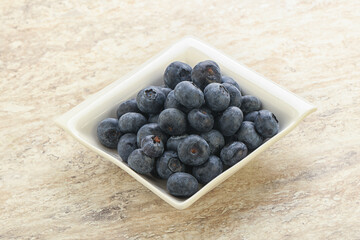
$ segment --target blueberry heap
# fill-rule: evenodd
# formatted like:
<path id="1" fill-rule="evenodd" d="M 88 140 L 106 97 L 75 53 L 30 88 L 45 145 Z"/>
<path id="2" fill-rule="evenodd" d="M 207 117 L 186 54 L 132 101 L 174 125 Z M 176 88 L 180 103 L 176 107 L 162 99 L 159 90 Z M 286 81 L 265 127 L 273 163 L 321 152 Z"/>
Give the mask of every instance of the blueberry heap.
<path id="1" fill-rule="evenodd" d="M 199 184 L 207 184 L 229 167 L 234 165 L 246 157 L 249 153 L 257 148 L 265 141 L 279 132 L 279 124 L 274 114 L 267 110 L 262 110 L 261 101 L 255 96 L 242 94 L 240 86 L 231 77 L 222 76 L 218 64 L 211 60 L 207 60 L 197 64 L 193 69 L 186 63 L 177 61 L 170 64 L 164 72 L 164 86 L 150 86 L 143 89 L 138 93 L 136 99 L 131 99 L 121 103 L 116 112 L 118 118 L 107 118 L 100 122 L 97 129 L 97 136 L 101 144 L 108 148 L 117 149 L 119 156 L 131 169 L 141 174 L 150 174 L 155 177 L 167 180 L 167 189 L 170 194 L 177 197 L 189 197 L 199 190 Z"/>

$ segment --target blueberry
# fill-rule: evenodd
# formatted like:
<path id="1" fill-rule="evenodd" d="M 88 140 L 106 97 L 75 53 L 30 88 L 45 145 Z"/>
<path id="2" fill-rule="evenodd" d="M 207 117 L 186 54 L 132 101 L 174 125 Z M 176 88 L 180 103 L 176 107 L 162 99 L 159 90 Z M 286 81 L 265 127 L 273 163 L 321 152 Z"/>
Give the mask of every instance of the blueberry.
<path id="1" fill-rule="evenodd" d="M 245 158 L 248 152 L 247 146 L 244 143 L 240 142 L 233 142 L 228 144 L 221 150 L 220 157 L 224 165 L 231 166 L 233 166 L 244 158 Z"/>
<path id="2" fill-rule="evenodd" d="M 140 111 L 137 106 L 136 100 L 135 99 L 131 99 L 121 103 L 117 109 L 117 112 L 116 112 L 118 120 L 123 114 L 130 112 L 135 112 L 140 113 Z"/>
<path id="3" fill-rule="evenodd" d="M 196 85 L 202 90 L 204 90 L 207 85 L 211 83 L 221 83 L 221 72 L 219 67 L 218 64 L 213 61 L 209 60 L 205 60 L 207 61 L 200 62 L 194 67 L 191 73 L 191 78 L 195 85 Z"/>
<path id="4" fill-rule="evenodd" d="M 186 133 L 185 135 L 177 136 L 172 136 L 167 140 L 166 147 L 167 150 L 177 151 L 177 148 L 180 142 L 184 140 L 188 135 Z"/>
<path id="5" fill-rule="evenodd" d="M 118 122 L 118 120 L 114 118 L 106 118 L 100 122 L 97 128 L 97 135 L 98 139 L 102 145 L 109 148 L 116 149 L 119 139 L 120 138 L 122 134 L 119 127 Z"/>
<path id="6" fill-rule="evenodd" d="M 172 89 L 165 86 L 161 86 L 159 87 L 162 92 L 164 93 L 165 97 L 167 97 L 167 96 L 172 90 Z"/>
<path id="7" fill-rule="evenodd" d="M 128 112 L 130 113 L 126 113 L 120 117 L 119 122 L 119 126 L 120 130 L 124 133 L 137 133 L 137 132 L 141 127 L 147 123 L 147 119 L 141 114 L 140 113 Z"/>
<path id="8" fill-rule="evenodd" d="M 137 133 L 137 143 L 138 147 L 141 147 L 141 142 L 143 138 L 149 135 L 152 135 L 159 136 L 164 144 L 165 144 L 167 140 L 167 136 L 161 129 L 157 123 L 148 123 L 150 124 L 145 124 L 145 125 L 141 127 Z"/>
<path id="9" fill-rule="evenodd" d="M 137 95 L 136 99 L 138 108 L 143 112 L 152 114 L 156 114 L 160 112 L 162 109 L 166 98 L 164 93 L 157 87 L 153 86 L 151 86 L 141 90 Z"/>
<path id="10" fill-rule="evenodd" d="M 178 172 L 185 172 L 186 168 L 186 166 L 180 161 L 176 152 L 174 151 L 165 151 L 161 157 L 156 161 L 155 167 L 158 174 L 160 178 L 164 179 L 168 179 L 173 173 Z"/>
<path id="11" fill-rule="evenodd" d="M 228 91 L 222 84 L 216 83 L 210 83 L 204 90 L 204 95 L 207 106 L 213 111 L 218 112 L 225 110 L 228 107 L 230 103 L 230 95 Z"/>
<path id="12" fill-rule="evenodd" d="M 178 197 L 189 197 L 191 196 L 198 191 L 198 182 L 195 177 L 190 174 L 182 172 L 178 172 L 173 174 L 168 178 L 167 183 L 167 189 L 171 195 Z"/>
<path id="13" fill-rule="evenodd" d="M 214 119 L 211 113 L 208 109 L 204 108 L 199 108 L 201 109 L 194 109 L 189 112 L 187 116 L 188 121 L 191 127 L 195 129 L 196 131 L 201 132 L 209 132 L 213 127 L 214 123 Z"/>
<path id="14" fill-rule="evenodd" d="M 233 106 L 238 107 L 240 108 L 242 100 L 242 96 L 240 91 L 233 85 L 229 83 L 223 83 L 223 85 L 228 91 L 230 95 L 230 102 L 229 106 Z"/>
<path id="15" fill-rule="evenodd" d="M 148 119 L 148 123 L 158 123 L 159 114 L 150 114 Z"/>
<path id="16" fill-rule="evenodd" d="M 192 109 L 201 107 L 204 103 L 205 101 L 203 92 L 191 82 L 187 81 L 182 81 L 184 82 L 181 82 L 175 87 L 174 92 L 175 97 L 178 102 L 187 108 Z"/>
<path id="17" fill-rule="evenodd" d="M 201 134 L 201 137 L 208 143 L 210 150 L 210 155 L 218 154 L 225 144 L 225 141 L 223 136 L 219 131 L 215 130 L 211 130 L 211 131 Z"/>
<path id="18" fill-rule="evenodd" d="M 222 76 L 221 83 L 228 83 L 234 85 L 240 92 L 241 94 L 241 89 L 238 83 L 232 78 L 228 76 Z"/>
<path id="19" fill-rule="evenodd" d="M 263 142 L 263 140 L 261 136 L 256 132 L 255 127 L 253 122 L 247 121 L 243 121 L 238 132 L 236 134 L 237 139 L 242 142 L 245 143 L 249 150 L 253 150 L 260 146 Z"/>
<path id="20" fill-rule="evenodd" d="M 153 157 L 157 157 L 161 156 L 164 151 L 164 145 L 160 137 L 153 135 L 149 135 L 144 138 L 143 138 L 141 143 L 141 147 L 144 153 L 148 156 Z"/>
<path id="21" fill-rule="evenodd" d="M 270 138 L 279 132 L 279 124 L 277 119 L 275 115 L 271 112 L 267 110 L 260 110 L 254 122 L 256 131 L 264 138 Z"/>
<path id="22" fill-rule="evenodd" d="M 128 166 L 136 172 L 142 174 L 146 174 L 151 173 L 154 167 L 155 159 L 146 155 L 143 151 L 142 149 L 136 149 L 129 155 L 128 160 Z"/>
<path id="23" fill-rule="evenodd" d="M 249 113 L 253 111 L 257 111 L 260 110 L 262 105 L 260 100 L 256 97 L 251 95 L 244 95 L 246 96 L 242 96 L 242 102 L 241 107 L 240 107 L 244 114 L 245 114 Z"/>
<path id="24" fill-rule="evenodd" d="M 118 153 L 124 162 L 127 162 L 129 154 L 130 155 L 136 148 L 137 150 L 137 139 L 136 134 L 131 133 L 127 133 L 122 136 L 121 137 L 118 143 L 117 148 Z"/>
<path id="25" fill-rule="evenodd" d="M 164 79 L 165 85 L 172 89 L 174 89 L 178 83 L 182 82 L 183 81 L 191 81 L 191 73 L 192 69 L 188 64 L 181 62 L 177 61 L 172 63 L 165 69 L 164 75 Z"/>
<path id="26" fill-rule="evenodd" d="M 206 184 L 222 173 L 223 169 L 223 165 L 219 157 L 213 155 L 211 156 L 210 156 L 208 161 L 207 161 L 203 164 L 202 165 L 193 167 L 192 171 L 192 175 L 197 179 L 199 183 L 204 184 Z"/>
<path id="27" fill-rule="evenodd" d="M 165 109 L 171 108 L 175 108 L 180 110 L 181 111 L 185 113 L 187 113 L 191 110 L 181 104 L 177 101 L 174 94 L 174 90 L 172 90 L 168 95 L 165 101 L 164 106 Z"/>
<path id="28" fill-rule="evenodd" d="M 243 114 L 241 110 L 237 107 L 232 106 L 228 108 L 220 115 L 220 116 L 216 118 L 216 125 L 218 130 L 225 136 L 229 136 L 233 135 L 238 131 L 243 120 Z"/>
<path id="29" fill-rule="evenodd" d="M 159 116 L 158 123 L 161 129 L 166 133 L 170 135 L 179 135 L 184 134 L 187 128 L 186 116 L 184 113 L 177 109 L 173 108 L 169 108 L 162 111 Z"/>
<path id="30" fill-rule="evenodd" d="M 258 111 L 254 111 L 247 113 L 244 117 L 244 121 L 248 121 L 255 122 L 255 120 L 257 116 L 259 113 Z"/>
<path id="31" fill-rule="evenodd" d="M 203 164 L 209 157 L 210 153 L 210 149 L 208 144 L 204 139 L 197 135 L 190 135 L 182 141 L 178 146 L 178 155 L 180 160 L 185 164 L 192 166 L 197 166 Z"/>

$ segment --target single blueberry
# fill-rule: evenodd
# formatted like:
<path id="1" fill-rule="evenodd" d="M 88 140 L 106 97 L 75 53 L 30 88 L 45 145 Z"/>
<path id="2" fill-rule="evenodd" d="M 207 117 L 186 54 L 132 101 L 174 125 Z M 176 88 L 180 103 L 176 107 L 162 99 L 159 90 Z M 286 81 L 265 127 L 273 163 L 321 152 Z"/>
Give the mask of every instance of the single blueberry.
<path id="1" fill-rule="evenodd" d="M 160 178 L 164 179 L 168 179 L 173 173 L 178 172 L 185 172 L 186 168 L 186 166 L 180 161 L 176 152 L 174 151 L 165 151 L 161 157 L 156 161 L 155 166 L 157 172 Z"/>
<path id="2" fill-rule="evenodd" d="M 167 136 L 161 129 L 157 123 L 148 123 L 150 124 L 145 124 L 145 125 L 141 127 L 137 133 L 137 143 L 138 147 L 141 147 L 141 142 L 143 138 L 149 135 L 152 135 L 159 136 L 164 144 L 167 142 Z"/>
<path id="3" fill-rule="evenodd" d="M 118 122 L 118 120 L 114 118 L 106 118 L 100 122 L 97 128 L 97 135 L 98 139 L 102 145 L 109 148 L 116 149 L 119 139 L 120 138 L 122 134 L 119 127 Z"/>
<path id="4" fill-rule="evenodd" d="M 142 114 L 133 112 L 128 112 L 130 113 L 126 113 L 120 117 L 119 122 L 119 127 L 121 131 L 121 132 L 126 133 L 137 133 L 137 132 L 141 127 L 147 123 L 147 120 Z"/>
<path id="5" fill-rule="evenodd" d="M 191 78 L 195 85 L 196 85 L 202 90 L 204 90 L 207 85 L 213 83 L 221 83 L 221 72 L 219 67 L 218 64 L 213 61 L 209 60 L 205 60 L 207 61 L 200 62 L 194 67 L 191 73 Z"/>
<path id="6" fill-rule="evenodd" d="M 228 91 L 230 95 L 230 102 L 229 106 L 241 107 L 242 97 L 241 92 L 233 85 L 229 83 L 223 83 L 223 85 Z"/>
<path id="7" fill-rule="evenodd" d="M 192 109 L 189 109 L 184 106 L 177 101 L 175 97 L 174 90 L 172 90 L 168 95 L 165 101 L 164 106 L 165 109 L 171 108 L 175 108 L 185 113 L 187 113 Z"/>
<path id="8" fill-rule="evenodd" d="M 218 157 L 214 155 L 210 156 L 208 161 L 207 161 L 203 164 L 199 166 L 196 166 L 192 168 L 192 175 L 197 179 L 199 183 L 203 184 L 207 184 L 208 183 L 216 177 L 221 174 L 223 170 L 223 166 L 222 162 L 219 157 Z"/>
<path id="9" fill-rule="evenodd" d="M 128 160 L 128 166 L 136 172 L 142 174 L 146 174 L 151 173 L 154 167 L 155 159 L 146 155 L 143 151 L 142 149 L 136 149 L 129 155 Z"/>
<path id="10" fill-rule="evenodd" d="M 150 114 L 148 119 L 148 123 L 158 123 L 159 114 Z"/>
<path id="11" fill-rule="evenodd" d="M 263 140 L 261 136 L 256 132 L 255 127 L 253 122 L 247 121 L 243 121 L 238 132 L 236 134 L 237 140 L 242 142 L 245 143 L 249 150 L 253 150 L 260 146 L 263 142 Z"/>
<path id="12" fill-rule="evenodd" d="M 262 105 L 260 99 L 257 98 L 257 97 L 250 95 L 244 95 L 246 96 L 242 96 L 242 103 L 240 108 L 243 112 L 245 114 L 255 111 L 257 111 L 261 109 Z"/>
<path id="13" fill-rule="evenodd" d="M 167 189 L 171 195 L 178 197 L 189 197 L 191 196 L 198 191 L 198 182 L 196 178 L 190 174 L 182 172 L 178 172 L 173 174 L 168 178 L 167 183 Z"/>
<path id="14" fill-rule="evenodd" d="M 259 113 L 259 111 L 254 111 L 247 113 L 244 117 L 244 121 L 248 121 L 255 122 L 255 120 L 257 116 Z"/>
<path id="15" fill-rule="evenodd" d="M 166 147 L 167 150 L 177 151 L 177 148 L 180 142 L 184 140 L 188 135 L 186 133 L 185 135 L 177 136 L 172 136 L 167 140 Z"/>
<path id="16" fill-rule="evenodd" d="M 241 89 L 238 83 L 232 78 L 228 76 L 222 76 L 221 83 L 228 83 L 234 85 L 240 92 L 241 94 Z"/>
<path id="17" fill-rule="evenodd" d="M 173 135 L 181 135 L 186 132 L 187 127 L 186 116 L 184 113 L 177 109 L 173 108 L 169 108 L 162 111 L 159 116 L 158 123 L 160 127 L 166 134 Z"/>
<path id="18" fill-rule="evenodd" d="M 220 157 L 224 165 L 231 166 L 233 166 L 244 158 L 245 158 L 248 152 L 248 150 L 245 144 L 241 142 L 233 142 L 228 144 L 221 150 Z"/>
<path id="19" fill-rule="evenodd" d="M 117 109 L 117 113 L 116 111 L 117 117 L 118 119 L 123 115 L 126 113 L 131 112 L 135 112 L 140 113 L 140 111 L 137 106 L 136 99 L 132 99 L 125 101 L 121 103 Z"/>
<path id="20" fill-rule="evenodd" d="M 151 135 L 149 135 L 144 138 L 143 138 L 141 143 L 141 147 L 144 153 L 148 156 L 153 157 L 157 157 L 161 156 L 164 151 L 164 145 L 159 136 Z"/>
<path id="21" fill-rule="evenodd" d="M 204 90 L 204 95 L 207 106 L 213 111 L 218 112 L 225 110 L 229 105 L 230 103 L 230 95 L 228 91 L 222 84 L 216 83 L 210 83 Z"/>
<path id="22" fill-rule="evenodd" d="M 279 129 L 279 123 L 275 115 L 271 112 L 267 110 L 260 110 L 259 113 L 256 118 L 254 123 L 256 131 L 264 138 L 270 138 L 278 133 Z"/>
<path id="23" fill-rule="evenodd" d="M 233 135 L 238 131 L 243 120 L 243 114 L 241 110 L 237 107 L 231 106 L 226 109 L 220 116 L 216 118 L 216 126 L 219 131 L 225 136 L 229 136 Z"/>
<path id="24" fill-rule="evenodd" d="M 206 133 L 202 133 L 201 136 L 208 144 L 210 149 L 210 155 L 214 155 L 219 153 L 222 148 L 224 147 L 225 143 L 224 137 L 219 131 L 215 130 L 212 130 Z"/>
<path id="25" fill-rule="evenodd" d="M 157 87 L 153 86 L 151 86 L 141 90 L 137 95 L 136 99 L 138 108 L 143 112 L 152 114 L 156 114 L 160 112 L 163 108 L 164 103 L 166 98 L 164 93 Z"/>
<path id="26" fill-rule="evenodd" d="M 190 109 L 197 108 L 201 107 L 204 103 L 205 102 L 203 93 L 194 83 L 187 81 L 183 81 L 183 82 L 178 83 L 174 90 L 174 94 L 177 101 L 185 107 Z"/>
<path id="27" fill-rule="evenodd" d="M 178 155 L 180 160 L 185 164 L 192 166 L 197 166 L 203 164 L 209 157 L 210 153 L 210 149 L 208 143 L 201 137 L 197 135 L 190 135 L 182 141 L 178 146 Z"/>
<path id="28" fill-rule="evenodd" d="M 137 150 L 137 139 L 136 134 L 131 133 L 127 133 L 122 136 L 121 137 L 118 143 L 117 148 L 118 153 L 124 162 L 127 162 L 129 154 L 130 155 L 136 148 Z"/>
<path id="29" fill-rule="evenodd" d="M 179 83 L 183 81 L 191 81 L 191 73 L 192 69 L 188 64 L 181 62 L 177 61 L 172 63 L 165 69 L 164 76 L 164 81 L 165 85 L 172 89 L 174 89 L 178 83 Z"/>
<path id="30" fill-rule="evenodd" d="M 211 113 L 211 111 L 205 108 L 202 108 L 198 109 L 194 109 L 189 112 L 187 116 L 188 121 L 191 127 L 195 129 L 196 131 L 201 132 L 208 132 L 213 128 L 214 124 L 214 119 Z"/>

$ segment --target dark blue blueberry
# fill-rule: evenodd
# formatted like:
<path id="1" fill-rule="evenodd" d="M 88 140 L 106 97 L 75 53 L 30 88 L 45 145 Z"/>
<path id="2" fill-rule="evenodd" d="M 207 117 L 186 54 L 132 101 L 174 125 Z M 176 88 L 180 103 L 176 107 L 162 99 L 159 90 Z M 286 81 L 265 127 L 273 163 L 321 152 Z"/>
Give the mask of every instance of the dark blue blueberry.
<path id="1" fill-rule="evenodd" d="M 190 174 L 182 172 L 178 172 L 173 174 L 168 178 L 167 183 L 167 189 L 171 195 L 178 197 L 189 197 L 196 193 L 198 190 L 198 182 L 195 177 Z"/>
<path id="2" fill-rule="evenodd" d="M 174 151 L 165 151 L 161 157 L 157 160 L 155 165 L 156 169 L 157 172 L 160 178 L 164 179 L 168 179 L 173 173 L 178 172 L 185 172 L 186 168 L 186 166 L 180 161 L 176 152 Z"/>
<path id="3" fill-rule="evenodd" d="M 220 157 L 224 165 L 231 166 L 232 166 L 239 162 L 244 158 L 247 156 L 248 151 L 247 147 L 244 143 L 240 142 L 233 142 L 228 144 L 221 150 Z"/>
<path id="4" fill-rule="evenodd" d="M 204 95 L 207 106 L 213 111 L 218 112 L 225 110 L 229 105 L 230 103 L 230 95 L 228 91 L 222 84 L 216 83 L 210 83 L 204 90 Z"/>
<path id="5" fill-rule="evenodd" d="M 138 147 L 141 147 L 141 142 L 143 138 L 149 135 L 152 135 L 159 136 L 164 144 L 167 142 L 167 136 L 161 129 L 157 123 L 148 123 L 150 124 L 145 124 L 145 125 L 141 127 L 137 133 L 137 143 Z"/>
<path id="6" fill-rule="evenodd" d="M 219 131 L 215 130 L 212 130 L 209 132 L 201 134 L 201 137 L 208 143 L 210 150 L 210 155 L 218 154 L 223 147 L 224 147 L 225 143 L 224 137 Z"/>
<path id="7" fill-rule="evenodd" d="M 164 151 L 164 145 L 160 137 L 153 135 L 149 135 L 144 138 L 143 138 L 141 143 L 141 147 L 144 153 L 148 156 L 153 157 L 157 157 L 161 156 Z"/>
<path id="8" fill-rule="evenodd" d="M 191 73 L 191 78 L 195 85 L 196 85 L 202 90 L 204 90 L 207 85 L 213 83 L 221 83 L 221 72 L 219 67 L 218 64 L 213 61 L 209 60 L 205 60 L 207 61 L 200 62 L 194 67 Z"/>
<path id="9" fill-rule="evenodd" d="M 119 127 L 118 122 L 118 120 L 114 118 L 106 118 L 100 122 L 97 128 L 97 135 L 98 139 L 102 145 L 109 148 L 116 149 L 119 139 L 120 138 L 122 134 Z"/>
<path id="10" fill-rule="evenodd" d="M 188 121 L 191 127 L 195 129 L 196 131 L 201 132 L 209 132 L 213 127 L 214 123 L 214 119 L 211 113 L 208 109 L 204 108 L 199 108 L 201 109 L 194 109 L 189 112 L 187 116 Z"/>
<path id="11" fill-rule="evenodd" d="M 167 96 L 172 90 L 172 89 L 165 86 L 161 86 L 159 87 L 161 91 L 165 94 L 165 97 L 167 97 Z"/>
<path id="12" fill-rule="evenodd" d="M 237 107 L 232 106 L 228 108 L 220 115 L 220 116 L 216 118 L 216 126 L 219 131 L 225 136 L 231 136 L 233 135 L 238 131 L 243 120 L 243 114 L 241 110 Z"/>
<path id="13" fill-rule="evenodd" d="M 177 109 L 173 108 L 169 108 L 162 111 L 159 116 L 158 123 L 160 127 L 166 134 L 173 135 L 181 135 L 186 132 L 187 127 L 186 116 L 184 113 Z"/>
<path id="14" fill-rule="evenodd" d="M 178 146 L 178 155 L 180 160 L 185 164 L 192 166 L 197 166 L 203 164 L 209 157 L 210 153 L 210 149 L 208 144 L 204 139 L 197 135 L 190 135 L 181 142 Z"/>
<path id="15" fill-rule="evenodd" d="M 240 108 L 243 112 L 245 114 L 255 111 L 256 111 L 260 110 L 262 106 L 261 102 L 257 97 L 250 95 L 244 95 L 246 96 L 242 96 L 242 103 Z"/>
<path id="16" fill-rule="evenodd" d="M 165 85 L 172 89 L 174 89 L 178 83 L 182 82 L 183 81 L 191 81 L 191 73 L 192 69 L 188 64 L 181 62 L 177 61 L 172 63 L 165 69 L 164 75 L 164 79 Z"/>
<path id="17" fill-rule="evenodd" d="M 248 121 L 255 122 L 255 120 L 257 116 L 259 113 L 258 111 L 255 111 L 247 113 L 244 117 L 244 121 Z"/>
<path id="18" fill-rule="evenodd" d="M 186 133 L 185 135 L 177 136 L 172 136 L 167 140 L 166 147 L 167 150 L 177 151 L 178 146 L 180 142 L 184 140 L 188 135 Z"/>
<path id="19" fill-rule="evenodd" d="M 150 114 L 148 119 L 148 123 L 158 123 L 159 114 Z"/>
<path id="20" fill-rule="evenodd" d="M 279 132 L 279 123 L 275 115 L 271 112 L 267 110 L 260 110 L 259 113 L 254 122 L 256 131 L 264 138 L 270 138 Z"/>
<path id="21" fill-rule="evenodd" d="M 157 87 L 153 86 L 151 86 L 141 90 L 137 95 L 136 99 L 138 108 L 143 112 L 152 114 L 156 114 L 160 112 L 163 108 L 164 103 L 166 98 L 164 93 Z"/>
<path id="22" fill-rule="evenodd" d="M 201 107 L 204 103 L 205 101 L 203 92 L 193 83 L 188 81 L 185 81 L 181 82 L 175 87 L 174 92 L 175 97 L 178 102 L 187 108 L 192 109 Z"/>
<path id="23" fill-rule="evenodd" d="M 118 143 L 117 148 L 118 153 L 124 162 L 127 162 L 129 154 L 130 155 L 136 148 L 137 150 L 137 139 L 136 134 L 130 133 L 129 133 L 122 135 Z"/>
<path id="24" fill-rule="evenodd" d="M 242 96 L 240 91 L 233 85 L 229 83 L 223 83 L 223 85 L 228 91 L 230 95 L 230 102 L 229 106 L 233 106 L 238 107 L 240 108 L 242 100 Z"/>
<path id="25" fill-rule="evenodd" d="M 140 110 L 138 108 L 137 103 L 135 99 L 131 99 L 121 103 L 117 109 L 117 112 L 116 112 L 118 120 L 123 114 L 130 112 L 136 112 L 140 113 Z"/>
<path id="26" fill-rule="evenodd" d="M 187 113 L 191 110 L 187 108 L 179 103 L 176 99 L 174 94 L 174 90 L 168 94 L 168 95 L 165 101 L 164 106 L 165 109 L 171 108 L 175 108 L 180 110 L 181 111 L 185 113 Z"/>
<path id="27" fill-rule="evenodd" d="M 151 173 L 154 167 L 155 161 L 155 159 L 146 155 L 143 151 L 142 149 L 136 149 L 129 155 L 128 160 L 128 164 L 131 169 L 140 174 L 146 174 Z"/>
<path id="28" fill-rule="evenodd" d="M 199 166 L 196 166 L 192 168 L 192 175 L 197 179 L 199 183 L 204 184 L 206 184 L 222 173 L 223 169 L 223 165 L 219 157 L 213 155 L 211 156 L 210 156 L 208 161 L 207 161 L 203 164 Z"/>
<path id="29" fill-rule="evenodd" d="M 137 133 L 137 132 L 141 127 L 147 123 L 147 119 L 141 114 L 140 113 L 128 112 L 130 113 L 126 113 L 120 117 L 119 122 L 119 126 L 120 130 L 124 133 Z"/>
<path id="30" fill-rule="evenodd" d="M 241 94 L 241 89 L 238 83 L 232 78 L 228 76 L 222 76 L 221 83 L 228 83 L 234 85 L 240 92 Z"/>
<path id="31" fill-rule="evenodd" d="M 263 140 L 261 136 L 256 132 L 255 127 L 253 122 L 247 121 L 243 121 L 238 132 L 236 134 L 238 141 L 245 143 L 249 150 L 253 150 L 260 146 L 263 142 Z"/>

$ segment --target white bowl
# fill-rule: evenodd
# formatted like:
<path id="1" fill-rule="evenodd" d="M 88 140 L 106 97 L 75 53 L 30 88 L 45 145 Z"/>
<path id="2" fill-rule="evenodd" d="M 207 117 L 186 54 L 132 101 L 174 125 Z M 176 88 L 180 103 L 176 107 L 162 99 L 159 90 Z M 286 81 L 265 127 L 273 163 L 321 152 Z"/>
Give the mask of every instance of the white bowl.
<path id="1" fill-rule="evenodd" d="M 169 204 L 178 209 L 186 209 L 205 194 L 213 189 L 239 170 L 255 157 L 291 131 L 305 117 L 316 110 L 314 106 L 292 93 L 271 81 L 206 44 L 191 37 L 186 37 L 148 61 L 136 71 L 114 82 L 69 111 L 56 119 L 56 123 L 87 147 L 117 165 Z M 174 197 L 167 192 L 165 181 L 138 174 L 128 167 L 117 154 L 116 150 L 111 150 L 104 147 L 97 141 L 96 129 L 99 122 L 108 117 L 116 117 L 115 113 L 118 106 L 122 101 L 135 97 L 138 91 L 149 85 L 163 85 L 162 77 L 165 69 L 172 61 L 183 61 L 194 67 L 198 62 L 210 59 L 218 63 L 223 74 L 234 78 L 242 88 L 244 93 L 257 96 L 263 102 L 263 108 L 272 111 L 280 122 L 280 129 L 279 133 L 266 142 L 238 163 L 224 172 L 202 188 L 195 194 L 189 198 L 183 199 Z"/>

